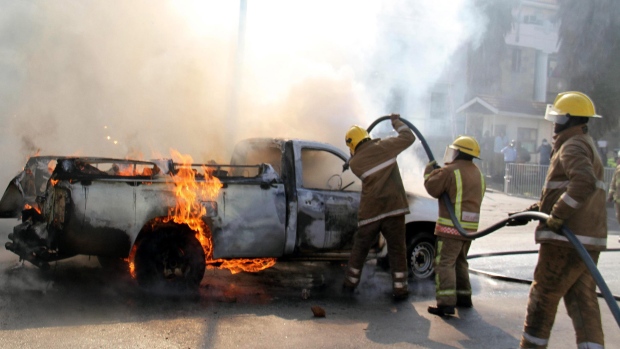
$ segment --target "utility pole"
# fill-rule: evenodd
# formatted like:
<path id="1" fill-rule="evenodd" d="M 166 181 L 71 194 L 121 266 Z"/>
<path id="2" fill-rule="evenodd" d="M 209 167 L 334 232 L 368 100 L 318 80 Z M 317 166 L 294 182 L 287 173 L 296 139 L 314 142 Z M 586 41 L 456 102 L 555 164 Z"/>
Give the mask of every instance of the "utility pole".
<path id="1" fill-rule="evenodd" d="M 247 4 L 247 0 L 240 0 L 239 16 L 238 23 L 238 34 L 232 78 L 229 105 L 229 114 L 226 122 L 228 130 L 228 135 L 234 138 L 235 130 L 234 126 L 236 126 L 238 119 L 238 111 L 239 97 L 241 89 L 244 51 L 245 39 Z"/>

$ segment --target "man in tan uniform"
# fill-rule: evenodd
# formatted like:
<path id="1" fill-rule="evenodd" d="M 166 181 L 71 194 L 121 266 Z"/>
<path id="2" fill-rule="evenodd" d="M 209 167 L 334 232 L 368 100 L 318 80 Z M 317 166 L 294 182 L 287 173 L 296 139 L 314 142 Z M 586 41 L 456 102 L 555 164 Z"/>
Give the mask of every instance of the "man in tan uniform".
<path id="1" fill-rule="evenodd" d="M 456 215 L 462 228 L 471 232 L 476 232 L 478 228 L 481 205 L 485 190 L 484 178 L 480 170 L 473 162 L 473 158 L 480 158 L 480 147 L 474 138 L 466 136 L 460 136 L 448 147 L 444 159 L 445 166 L 441 168 L 435 168 L 435 162 L 430 163 L 425 167 L 424 183 L 427 193 L 436 198 L 440 198 L 444 192 L 448 193 Z M 436 247 L 435 270 L 437 307 L 428 307 L 428 313 L 442 316 L 455 314 L 455 306 L 466 307 L 472 307 L 471 292 L 467 256 L 471 243 L 471 239 L 461 236 L 455 227 L 444 202 L 439 199 L 439 216 L 435 228 L 435 233 L 438 237 Z"/>
<path id="2" fill-rule="evenodd" d="M 619 150 L 616 158 L 616 162 L 617 166 L 614 172 L 612 180 L 610 184 L 608 199 L 609 202 L 614 202 L 616 217 L 620 224 L 620 152 Z M 620 243 L 620 237 L 619 240 Z"/>
<path id="3" fill-rule="evenodd" d="M 552 156 L 538 207 L 539 211 L 551 215 L 548 220 L 539 224 L 536 229 L 536 242 L 540 244 L 538 260 L 529 296 L 523 334 L 520 343 L 520 348 L 547 348 L 548 342 L 560 299 L 564 298 L 567 311 L 573 322 L 578 348 L 598 349 L 605 347 L 595 281 L 573 246 L 561 232 L 561 227 L 565 226 L 572 231 L 588 251 L 593 260 L 597 262 L 601 250 L 606 248 L 607 237 L 605 191 L 605 184 L 603 180 L 603 166 L 592 139 L 587 133 L 588 129 L 586 123 L 592 118 L 601 118 L 596 114 L 594 105 L 588 96 L 580 92 L 570 91 L 558 94 L 553 105 L 548 106 L 545 118 L 554 123 L 554 140 Z"/>
<path id="4" fill-rule="evenodd" d="M 362 190 L 358 215 L 358 224 L 359 228 L 354 237 L 354 243 L 350 257 L 343 286 L 344 291 L 353 291 L 359 283 L 364 262 L 373 243 L 377 240 L 379 233 L 383 234 L 387 242 L 389 262 L 392 274 L 393 286 L 393 297 L 397 300 L 407 299 L 408 293 L 407 279 L 408 275 L 406 255 L 405 232 L 405 215 L 409 213 L 409 206 L 397 162 L 397 155 L 407 148 L 415 141 L 415 137 L 409 127 L 402 122 L 398 114 L 391 114 L 392 127 L 398 132 L 398 136 L 384 139 L 371 139 L 365 129 L 358 126 L 352 126 L 345 136 L 345 141 L 351 152 L 352 156 L 349 163 L 352 172 L 362 180 Z"/>

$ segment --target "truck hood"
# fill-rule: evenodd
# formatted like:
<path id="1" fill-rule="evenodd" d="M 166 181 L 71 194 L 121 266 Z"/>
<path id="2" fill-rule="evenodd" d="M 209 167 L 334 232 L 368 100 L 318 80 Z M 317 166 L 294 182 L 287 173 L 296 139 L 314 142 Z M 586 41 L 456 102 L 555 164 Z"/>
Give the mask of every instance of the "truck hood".
<path id="1" fill-rule="evenodd" d="M 438 206 L 437 199 L 432 198 L 415 193 L 407 192 L 407 197 L 409 204 L 410 212 L 405 218 L 407 222 L 430 222 L 435 223 L 438 217 Z"/>

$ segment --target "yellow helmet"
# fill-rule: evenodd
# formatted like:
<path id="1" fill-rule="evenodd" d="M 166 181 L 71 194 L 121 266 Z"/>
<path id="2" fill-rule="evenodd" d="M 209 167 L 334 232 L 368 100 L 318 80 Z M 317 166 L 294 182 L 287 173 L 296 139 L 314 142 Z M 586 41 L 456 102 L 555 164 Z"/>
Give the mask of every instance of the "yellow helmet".
<path id="1" fill-rule="evenodd" d="M 345 141 L 350 150 L 351 154 L 354 154 L 356 148 L 359 143 L 364 139 L 369 138 L 368 132 L 363 128 L 356 125 L 352 125 L 348 131 L 345 136 Z"/>
<path id="2" fill-rule="evenodd" d="M 480 147 L 477 141 L 473 137 L 467 136 L 459 136 L 452 144 L 447 147 L 464 153 L 472 156 L 478 158 L 480 157 Z"/>
<path id="3" fill-rule="evenodd" d="M 596 114 L 594 103 L 592 101 L 585 93 L 574 91 L 565 92 L 559 93 L 556 98 L 553 105 L 548 105 L 546 112 L 545 119 L 558 124 L 565 124 L 570 116 L 581 117 L 586 117 L 601 118 L 601 116 Z"/>

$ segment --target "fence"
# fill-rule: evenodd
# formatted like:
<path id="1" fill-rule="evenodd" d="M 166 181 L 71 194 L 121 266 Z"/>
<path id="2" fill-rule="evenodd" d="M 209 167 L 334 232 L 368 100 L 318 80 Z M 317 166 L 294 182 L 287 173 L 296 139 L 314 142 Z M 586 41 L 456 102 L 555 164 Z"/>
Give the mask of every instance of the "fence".
<path id="1" fill-rule="evenodd" d="M 533 198 L 539 198 L 543 187 L 548 167 L 547 165 L 523 164 L 506 164 L 504 180 L 504 192 L 511 195 Z M 609 188 L 615 168 L 604 168 L 604 179 L 607 189 Z"/>

